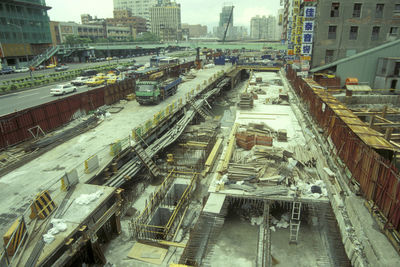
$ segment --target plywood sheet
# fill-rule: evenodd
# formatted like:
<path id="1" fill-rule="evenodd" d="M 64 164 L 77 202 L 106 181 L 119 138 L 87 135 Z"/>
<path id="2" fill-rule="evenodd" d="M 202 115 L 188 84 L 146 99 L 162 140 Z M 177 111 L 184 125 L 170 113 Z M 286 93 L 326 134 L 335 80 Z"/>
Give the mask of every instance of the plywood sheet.
<path id="1" fill-rule="evenodd" d="M 129 258 L 136 259 L 141 261 L 150 263 L 158 265 L 161 265 L 169 249 L 165 249 L 153 246 L 140 243 L 137 242 L 132 248 L 129 252 L 128 255 Z"/>

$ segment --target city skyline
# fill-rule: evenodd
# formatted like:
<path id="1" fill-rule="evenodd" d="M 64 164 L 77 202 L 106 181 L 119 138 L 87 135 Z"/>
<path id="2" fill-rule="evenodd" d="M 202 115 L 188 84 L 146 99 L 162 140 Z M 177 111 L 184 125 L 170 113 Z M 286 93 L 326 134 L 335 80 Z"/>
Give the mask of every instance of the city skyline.
<path id="1" fill-rule="evenodd" d="M 72 21 L 80 23 L 80 15 L 86 13 L 99 18 L 109 18 L 113 17 L 113 0 L 102 1 L 102 5 L 99 5 L 97 0 L 84 0 L 86 1 L 70 0 L 68 2 L 61 0 L 46 0 L 46 4 L 52 8 L 48 13 L 51 21 Z M 181 3 L 182 23 L 195 24 L 200 24 L 208 26 L 209 30 L 218 25 L 219 19 L 219 15 L 225 2 L 221 1 L 217 4 L 212 0 L 206 0 L 202 1 L 194 0 L 179 0 L 175 2 Z M 260 15 L 270 15 L 277 16 L 278 9 L 281 8 L 278 0 L 269 1 L 268 3 L 257 0 L 249 0 L 245 2 L 237 0 L 227 3 L 235 5 L 234 14 L 235 19 L 234 26 L 241 26 L 250 27 L 250 21 L 253 16 Z"/>

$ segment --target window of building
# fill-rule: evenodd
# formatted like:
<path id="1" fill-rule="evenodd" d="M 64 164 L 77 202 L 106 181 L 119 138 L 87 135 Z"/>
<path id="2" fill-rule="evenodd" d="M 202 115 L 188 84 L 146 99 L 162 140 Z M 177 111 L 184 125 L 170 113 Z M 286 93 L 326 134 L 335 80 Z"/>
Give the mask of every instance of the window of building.
<path id="1" fill-rule="evenodd" d="M 339 11 L 340 3 L 332 3 L 330 16 L 333 17 L 339 17 Z"/>
<path id="2" fill-rule="evenodd" d="M 393 11 L 396 15 L 400 15 L 400 4 L 395 4 L 394 11 Z"/>
<path id="3" fill-rule="evenodd" d="M 325 63 L 328 63 L 333 61 L 334 54 L 334 50 L 326 50 L 325 59 Z"/>
<path id="4" fill-rule="evenodd" d="M 358 27 L 356 26 L 351 26 L 350 29 L 349 40 L 357 40 L 358 32 Z"/>
<path id="5" fill-rule="evenodd" d="M 336 39 L 336 36 L 337 26 L 329 26 L 328 33 L 328 39 Z"/>
<path id="6" fill-rule="evenodd" d="M 378 40 L 379 38 L 380 27 L 378 26 L 374 26 L 372 29 L 371 41 L 372 40 Z"/>
<path id="7" fill-rule="evenodd" d="M 397 36 L 398 34 L 398 27 L 391 27 L 389 31 L 389 35 L 392 36 Z"/>
<path id="8" fill-rule="evenodd" d="M 378 4 L 377 3 L 376 8 L 375 18 L 383 18 L 383 16 L 384 4 Z"/>
<path id="9" fill-rule="evenodd" d="M 356 3 L 354 4 L 353 13 L 353 18 L 359 18 L 361 17 L 361 13 L 362 5 L 361 3 Z"/>
<path id="10" fill-rule="evenodd" d="M 400 76 L 400 62 L 396 62 L 395 64 L 394 73 L 395 76 Z"/>

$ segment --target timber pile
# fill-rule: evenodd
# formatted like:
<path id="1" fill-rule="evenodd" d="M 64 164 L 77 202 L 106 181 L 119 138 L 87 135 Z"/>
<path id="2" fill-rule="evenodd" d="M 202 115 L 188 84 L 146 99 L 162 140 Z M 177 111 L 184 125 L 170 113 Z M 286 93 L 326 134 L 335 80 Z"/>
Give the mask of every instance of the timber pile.
<path id="1" fill-rule="evenodd" d="M 234 163 L 230 163 L 228 169 L 228 179 L 234 181 L 240 181 L 244 180 L 248 181 L 255 180 L 259 177 L 262 167 L 258 165 L 260 164 L 254 163 L 240 164 Z"/>

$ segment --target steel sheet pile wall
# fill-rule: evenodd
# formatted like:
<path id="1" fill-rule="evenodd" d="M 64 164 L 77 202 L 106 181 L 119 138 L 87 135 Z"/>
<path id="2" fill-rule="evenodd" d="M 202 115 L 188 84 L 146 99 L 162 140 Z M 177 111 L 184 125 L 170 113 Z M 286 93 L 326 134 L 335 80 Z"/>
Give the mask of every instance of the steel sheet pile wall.
<path id="1" fill-rule="evenodd" d="M 106 104 L 109 105 L 123 99 L 129 94 L 133 93 L 133 89 L 134 79 L 128 79 L 122 82 L 104 87 L 95 89 L 68 97 L 60 99 L 34 107 L 6 115 L 0 118 L 0 149 L 31 139 L 32 135 L 29 133 L 28 129 L 39 125 L 45 133 L 49 132 L 69 122 L 78 111 L 87 112 L 94 110 Z"/>
<path id="2" fill-rule="evenodd" d="M 311 87 L 309 82 L 297 76 L 295 71 L 289 68 L 287 72 L 287 77 L 296 92 L 303 100 L 314 119 L 318 122 L 319 126 L 324 129 L 325 135 L 331 139 L 336 149 L 338 155 L 350 171 L 353 177 L 359 184 L 364 197 L 368 200 L 373 202 L 387 220 L 385 227 L 400 231 L 400 187 L 398 171 L 386 156 L 391 153 L 386 150 L 375 149 L 361 140 L 360 136 L 349 127 L 338 114 L 340 107 L 335 111 L 328 105 L 328 101 L 338 102 L 333 96 L 327 95 L 324 96 L 325 102 L 321 96 L 321 92 Z M 346 109 L 344 105 L 342 109 Z M 378 138 L 373 136 L 370 138 Z"/>
<path id="3" fill-rule="evenodd" d="M 135 79 L 130 78 L 132 79 L 127 79 L 121 82 L 115 84 L 111 84 L 105 87 L 104 89 L 104 93 L 105 97 L 104 100 L 106 105 L 110 105 L 120 100 L 125 98 L 128 94 L 134 93 Z"/>

